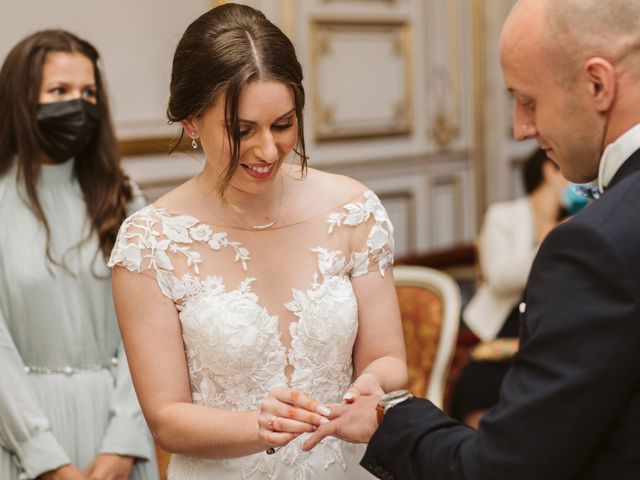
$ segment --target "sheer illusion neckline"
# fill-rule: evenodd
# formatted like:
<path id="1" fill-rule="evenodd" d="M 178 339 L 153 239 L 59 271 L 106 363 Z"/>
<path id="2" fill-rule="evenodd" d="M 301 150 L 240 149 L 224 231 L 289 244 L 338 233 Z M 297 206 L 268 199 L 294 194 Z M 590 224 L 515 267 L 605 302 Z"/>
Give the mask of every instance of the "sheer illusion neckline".
<path id="1" fill-rule="evenodd" d="M 252 228 L 248 226 L 235 225 L 218 221 L 208 219 L 204 222 L 200 217 L 184 212 L 180 213 L 172 210 L 166 207 L 158 206 L 154 203 L 150 203 L 149 208 L 153 211 L 160 211 L 172 217 L 188 216 L 194 219 L 199 223 L 204 225 L 213 226 L 248 232 L 261 233 L 271 232 L 297 226 L 312 221 L 333 211 L 343 207 L 348 204 L 362 197 L 369 190 L 365 190 L 346 200 L 310 216 L 306 218 L 283 224 L 260 230 Z"/>

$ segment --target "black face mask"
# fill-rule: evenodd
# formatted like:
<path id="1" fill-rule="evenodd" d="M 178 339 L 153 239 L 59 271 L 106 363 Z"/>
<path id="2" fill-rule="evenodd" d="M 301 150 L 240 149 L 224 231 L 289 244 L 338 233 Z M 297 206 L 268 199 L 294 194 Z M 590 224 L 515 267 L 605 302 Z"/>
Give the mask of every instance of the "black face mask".
<path id="1" fill-rule="evenodd" d="M 79 154 L 95 136 L 100 124 L 99 110 L 96 105 L 81 99 L 67 101 L 39 104 L 36 118 L 42 141 L 42 148 L 55 162 L 63 162 Z"/>

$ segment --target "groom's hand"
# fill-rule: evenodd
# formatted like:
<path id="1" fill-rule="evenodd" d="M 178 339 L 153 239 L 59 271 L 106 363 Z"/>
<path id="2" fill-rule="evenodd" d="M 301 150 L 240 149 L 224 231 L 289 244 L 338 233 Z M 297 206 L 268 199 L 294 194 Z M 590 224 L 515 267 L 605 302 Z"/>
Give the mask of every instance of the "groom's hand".
<path id="1" fill-rule="evenodd" d="M 362 395 L 350 404 L 341 404 L 332 406 L 331 421 L 327 424 L 319 426 L 317 430 L 306 440 L 302 446 L 302 451 L 308 451 L 315 447 L 321 440 L 328 436 L 333 436 L 345 441 L 356 443 L 368 443 L 371 437 L 378 427 L 376 408 L 379 397 L 378 395 Z"/>

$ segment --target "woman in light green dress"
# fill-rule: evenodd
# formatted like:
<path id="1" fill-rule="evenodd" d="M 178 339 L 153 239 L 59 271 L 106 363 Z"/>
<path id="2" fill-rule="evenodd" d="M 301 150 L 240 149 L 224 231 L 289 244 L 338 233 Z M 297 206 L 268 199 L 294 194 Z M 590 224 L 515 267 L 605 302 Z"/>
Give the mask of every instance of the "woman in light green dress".
<path id="1" fill-rule="evenodd" d="M 158 478 L 153 445 L 136 398 L 120 341 L 112 303 L 110 274 L 104 262 L 113 245 L 118 227 L 127 214 L 144 206 L 121 169 L 95 50 L 90 44 L 64 31 L 39 31 L 15 45 L 0 70 L 0 267 L 0 479 L 152 479 Z"/>

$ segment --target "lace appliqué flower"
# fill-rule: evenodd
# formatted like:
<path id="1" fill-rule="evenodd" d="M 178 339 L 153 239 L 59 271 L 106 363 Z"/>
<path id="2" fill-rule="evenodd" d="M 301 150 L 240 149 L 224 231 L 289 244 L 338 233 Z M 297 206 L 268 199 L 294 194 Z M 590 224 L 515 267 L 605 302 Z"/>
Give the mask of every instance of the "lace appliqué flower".
<path id="1" fill-rule="evenodd" d="M 394 244 L 393 227 L 383 206 L 378 197 L 371 190 L 363 193 L 364 202 L 352 202 L 347 204 L 342 208 L 347 212 L 335 212 L 330 214 L 328 218 L 328 233 L 332 233 L 335 228 L 343 225 L 356 226 L 368 221 L 370 217 L 374 217 L 374 223 L 369 232 L 367 240 L 367 250 L 363 252 L 352 252 L 350 263 L 352 267 L 351 276 L 356 277 L 364 275 L 368 272 L 370 259 L 377 263 L 379 272 L 383 277 L 386 268 L 393 264 Z"/>
<path id="2" fill-rule="evenodd" d="M 226 232 L 214 233 L 209 225 L 201 223 L 194 217 L 186 215 L 169 215 L 166 210 L 148 206 L 127 219 L 122 226 L 108 264 L 110 268 L 119 263 L 131 271 L 140 272 L 145 267 L 155 271 L 159 287 L 164 295 L 176 303 L 203 290 L 199 279 L 188 274 L 179 278 L 173 275 L 174 268 L 169 253 L 183 257 L 187 266 L 198 276 L 200 272 L 199 266 L 202 262 L 201 254 L 191 248 L 194 242 L 206 243 L 212 251 L 230 247 L 235 253 L 235 261 L 240 263 L 244 271 L 247 271 L 247 263 L 250 259 L 249 251 L 238 242 L 230 241 Z"/>

